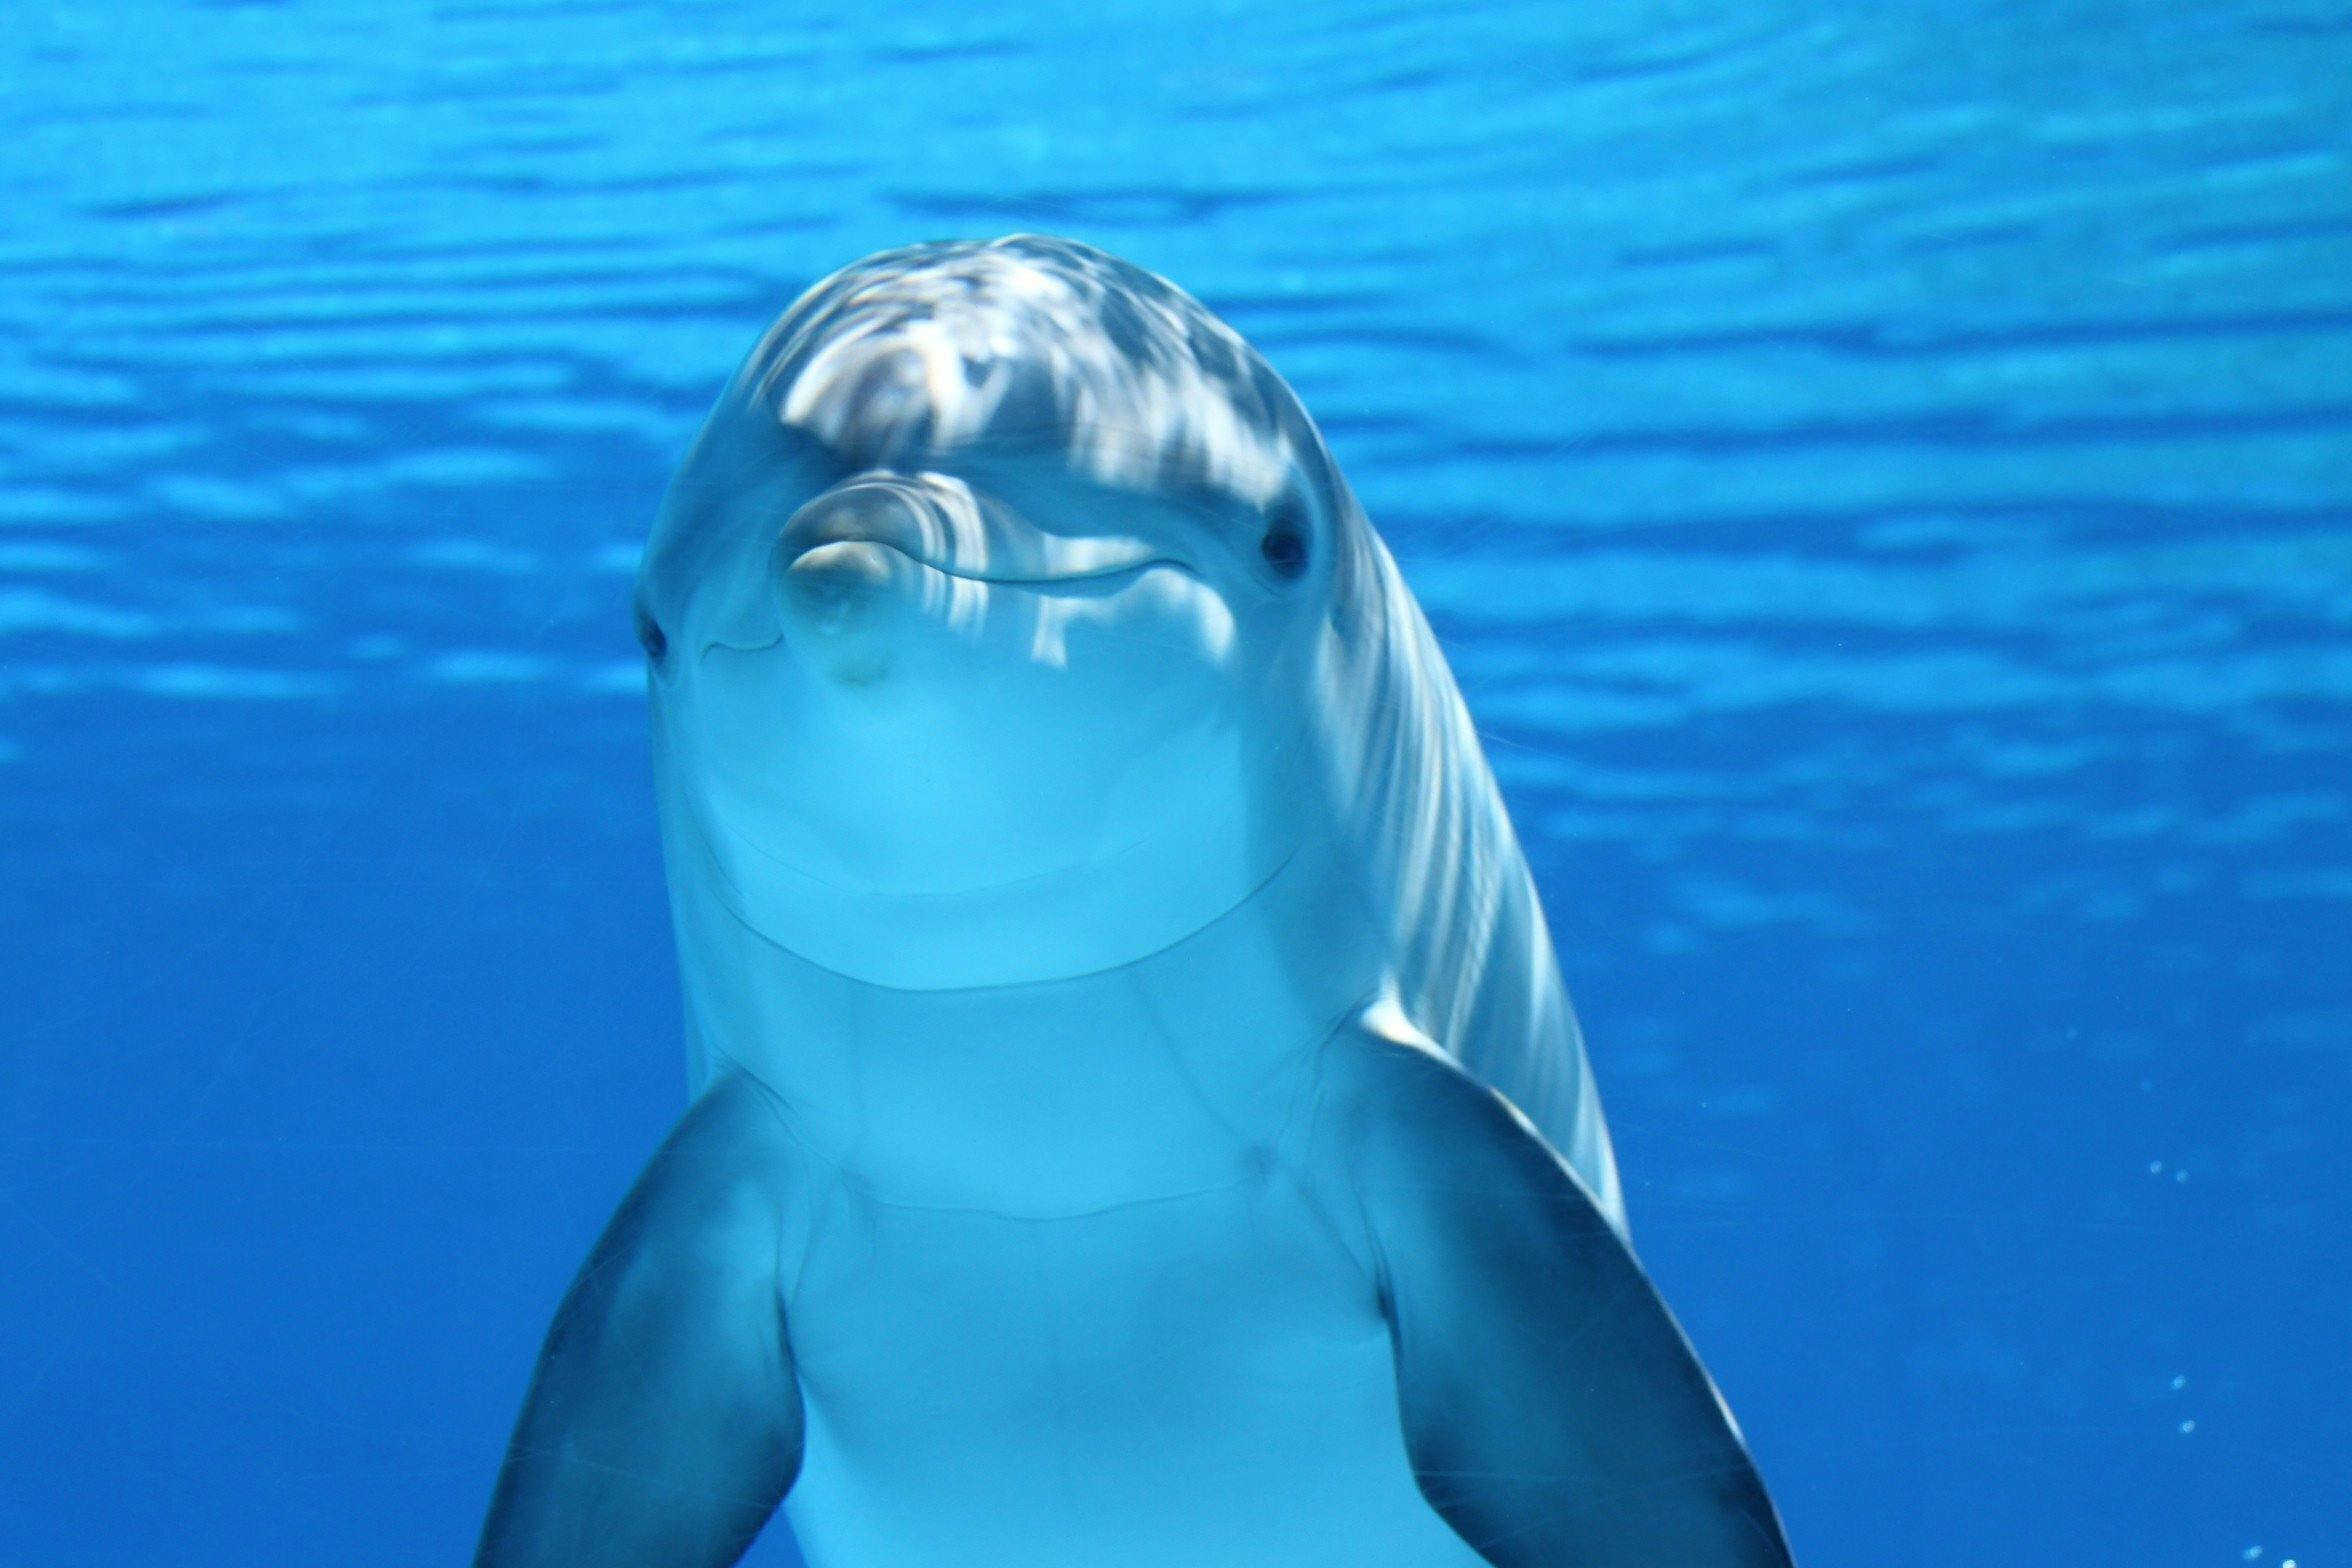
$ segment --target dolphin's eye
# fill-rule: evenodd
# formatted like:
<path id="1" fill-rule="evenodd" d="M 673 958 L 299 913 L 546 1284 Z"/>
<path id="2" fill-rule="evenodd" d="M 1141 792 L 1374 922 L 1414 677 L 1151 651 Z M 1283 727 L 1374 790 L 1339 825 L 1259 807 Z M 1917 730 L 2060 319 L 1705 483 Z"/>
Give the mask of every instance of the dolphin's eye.
<path id="1" fill-rule="evenodd" d="M 1308 565 L 1309 543 L 1306 519 L 1296 502 L 1284 501 L 1272 512 L 1260 544 L 1261 554 L 1276 574 L 1286 580 L 1295 580 L 1303 575 Z"/>
<path id="2" fill-rule="evenodd" d="M 645 608 L 638 606 L 633 609 L 633 619 L 636 636 L 648 659 L 658 665 L 664 660 L 668 650 L 667 638 L 659 624 Z"/>

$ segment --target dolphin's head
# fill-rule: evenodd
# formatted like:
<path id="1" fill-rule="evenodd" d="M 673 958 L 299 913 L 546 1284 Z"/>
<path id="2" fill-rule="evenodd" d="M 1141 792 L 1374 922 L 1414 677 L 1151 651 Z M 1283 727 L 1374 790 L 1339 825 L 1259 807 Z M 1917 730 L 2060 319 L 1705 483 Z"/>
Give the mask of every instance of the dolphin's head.
<path id="1" fill-rule="evenodd" d="M 1308 828 L 1298 778 L 1316 638 L 1327 619 L 1339 527 L 1353 506 L 1297 397 L 1239 337 L 1169 283 L 1084 245 L 1025 236 L 888 251 L 821 281 L 768 331 L 714 410 L 674 483 L 641 573 L 635 618 L 649 657 L 671 873 L 680 898 L 710 894 L 769 941 L 859 978 L 914 988 L 1009 983 L 1106 969 L 1166 946 L 1241 903 L 1281 865 Z"/>

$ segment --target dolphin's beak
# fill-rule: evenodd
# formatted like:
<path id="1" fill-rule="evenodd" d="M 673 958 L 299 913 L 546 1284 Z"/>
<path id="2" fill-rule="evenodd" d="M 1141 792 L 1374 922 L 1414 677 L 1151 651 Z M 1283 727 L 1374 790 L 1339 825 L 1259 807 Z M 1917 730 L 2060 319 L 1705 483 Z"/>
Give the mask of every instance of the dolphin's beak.
<path id="1" fill-rule="evenodd" d="M 787 581 L 806 558 L 843 559 L 832 547 L 851 544 L 883 547 L 933 571 L 973 581 L 1033 586 L 1072 582 L 1130 571 L 1165 557 L 1163 551 L 1145 539 L 1115 535 L 1062 535 L 1040 528 L 1010 508 L 981 498 L 960 481 L 892 476 L 862 476 L 831 488 L 801 507 L 782 528 L 774 555 L 777 570 Z"/>
<path id="2" fill-rule="evenodd" d="M 890 474 L 862 476 L 833 487 L 805 504 L 783 524 L 769 554 L 769 579 L 788 643 L 816 668 L 846 686 L 871 688 L 891 675 L 910 651 L 907 633 L 919 625 L 953 624 L 972 631 L 999 608 L 1014 612 L 1016 624 L 1036 625 L 1045 599 L 1113 593 L 1154 563 L 1175 564 L 1163 551 L 1139 537 L 1057 534 L 1038 527 L 1015 509 L 982 496 L 958 479 Z M 991 602 L 1000 591 L 1016 597 L 1000 607 Z"/>

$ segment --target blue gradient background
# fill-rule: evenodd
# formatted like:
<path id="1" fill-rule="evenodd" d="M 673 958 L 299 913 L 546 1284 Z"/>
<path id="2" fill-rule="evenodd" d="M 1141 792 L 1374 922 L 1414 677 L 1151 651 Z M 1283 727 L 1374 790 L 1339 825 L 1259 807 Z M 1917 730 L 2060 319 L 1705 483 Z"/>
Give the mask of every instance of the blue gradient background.
<path id="1" fill-rule="evenodd" d="M 2352 22 L 2328 4 L 1019 4 L 15 4 L 0 51 L 0 1562 L 422 1565 L 463 1560 L 547 1313 L 620 1192 L 680 1106 L 683 1070 L 626 593 L 667 470 L 738 354 L 805 282 L 880 245 L 1032 228 L 1095 241 L 1176 278 L 1259 343 L 1312 407 L 1445 638 L 1536 866 L 1613 1116 L 1641 1250 L 1739 1410 L 1809 1568 L 2352 1563 L 2352 1244 Z"/>

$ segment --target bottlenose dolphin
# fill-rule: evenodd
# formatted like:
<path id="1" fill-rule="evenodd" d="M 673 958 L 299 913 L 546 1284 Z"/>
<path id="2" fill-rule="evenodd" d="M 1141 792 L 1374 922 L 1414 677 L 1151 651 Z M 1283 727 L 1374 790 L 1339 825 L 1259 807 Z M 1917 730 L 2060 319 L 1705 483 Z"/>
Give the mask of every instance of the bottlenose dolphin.
<path id="1" fill-rule="evenodd" d="M 1628 1249 L 1611 1146 L 1529 874 L 1454 683 L 1419 610 L 1293 391 L 1232 331 L 1172 284 L 1083 244 L 1024 236 L 887 251 L 820 281 L 757 343 L 677 473 L 641 570 L 635 619 L 648 659 L 658 796 L 696 1096 L 596 1247 L 554 1322 L 494 1495 L 481 1565 L 732 1563 L 780 1503 L 817 1568 L 1569 1565 L 1584 1568 L 1751 1568 L 1789 1561 L 1777 1519 L 1725 1406 Z"/>

